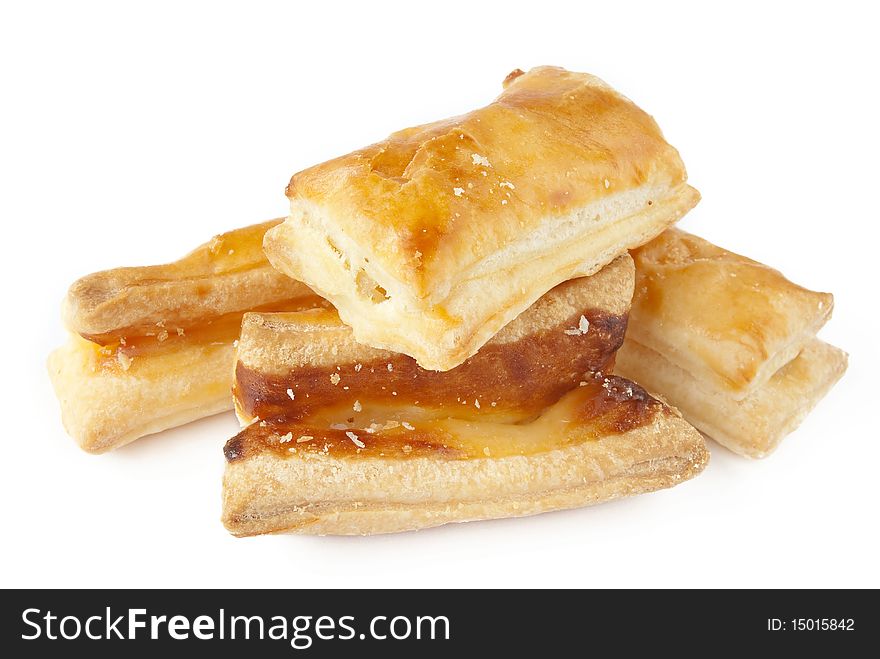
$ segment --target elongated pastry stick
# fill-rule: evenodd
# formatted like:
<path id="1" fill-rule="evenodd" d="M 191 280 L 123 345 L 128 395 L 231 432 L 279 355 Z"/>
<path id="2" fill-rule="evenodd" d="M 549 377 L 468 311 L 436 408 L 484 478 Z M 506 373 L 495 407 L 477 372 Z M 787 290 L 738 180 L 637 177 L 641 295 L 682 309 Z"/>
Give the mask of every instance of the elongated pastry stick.
<path id="1" fill-rule="evenodd" d="M 588 504 L 674 485 L 702 471 L 707 456 L 701 436 L 667 407 L 629 381 L 590 372 L 608 366 L 622 340 L 632 276 L 631 262 L 624 256 L 591 277 L 569 281 L 551 290 L 465 363 L 445 373 L 421 369 L 411 357 L 363 346 L 332 311 L 245 315 L 239 348 L 235 388 L 237 410 L 248 427 L 225 445 L 224 524 L 236 535 L 284 532 L 323 534 L 370 534 L 416 529 L 450 522 L 524 515 Z"/>
<path id="2" fill-rule="evenodd" d="M 673 228 L 633 253 L 637 267 L 637 283 L 626 341 L 617 356 L 615 372 L 636 380 L 677 407 L 688 421 L 726 447 L 742 455 L 757 458 L 767 456 L 790 433 L 842 375 L 847 365 L 846 353 L 815 338 L 815 332 L 829 318 L 834 301 L 830 294 L 811 292 L 786 280 L 779 272 Z"/>
<path id="3" fill-rule="evenodd" d="M 397 132 L 385 140 L 294 175 L 287 190 L 291 205 L 290 218 L 267 233 L 264 248 L 276 268 L 306 283 L 332 302 L 359 342 L 413 356 L 424 369 L 450 370 L 472 355 L 500 329 L 558 283 L 595 272 L 629 248 L 644 244 L 697 204 L 700 195 L 686 183 L 686 172 L 677 151 L 666 142 L 653 119 L 597 77 L 543 66 L 526 73 L 517 70 L 506 79 L 504 92 L 491 104 L 467 114 Z"/>
<path id="4" fill-rule="evenodd" d="M 302 309 L 327 304 L 303 284 L 274 271 L 263 255 L 261 245 L 266 230 L 280 221 L 274 220 L 217 236 L 182 259 L 166 265 L 120 268 L 89 275 L 72 284 L 63 306 L 63 319 L 70 333 L 69 342 L 50 355 L 47 367 L 62 408 L 62 418 L 67 431 L 85 451 L 100 453 L 123 445 L 140 437 L 231 408 L 230 375 L 233 362 L 233 343 L 238 337 L 243 312 L 254 309 Z"/>

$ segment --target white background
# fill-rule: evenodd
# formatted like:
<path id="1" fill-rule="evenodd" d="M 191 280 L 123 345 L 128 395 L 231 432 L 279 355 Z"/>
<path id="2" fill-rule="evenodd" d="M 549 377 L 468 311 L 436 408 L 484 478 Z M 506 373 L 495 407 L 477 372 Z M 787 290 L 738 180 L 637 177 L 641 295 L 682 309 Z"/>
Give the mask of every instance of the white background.
<path id="1" fill-rule="evenodd" d="M 424 3 L 178 3 L 3 3 L 0 15 L 0 215 L 3 229 L 3 409 L 1 586 L 405 586 L 880 586 L 876 473 L 879 455 L 877 246 L 880 196 L 877 16 L 868 15 L 872 3 L 704 3 L 470 2 Z M 64 433 L 44 365 L 49 350 L 63 341 L 58 306 L 70 281 L 93 270 L 174 259 L 217 232 L 285 214 L 284 186 L 293 172 L 383 137 L 394 129 L 466 111 L 492 100 L 508 71 L 546 63 L 598 74 L 653 114 L 681 154 L 704 201 L 683 221 L 683 227 L 783 270 L 794 282 L 836 294 L 836 314 L 821 336 L 851 352 L 850 372 L 797 431 L 767 461 L 748 462 L 712 445 L 712 461 L 702 476 L 671 490 L 582 510 L 375 538 L 268 537 L 234 540 L 219 523 L 222 446 L 238 427 L 229 413 L 136 442 L 110 455 L 83 454 Z"/>

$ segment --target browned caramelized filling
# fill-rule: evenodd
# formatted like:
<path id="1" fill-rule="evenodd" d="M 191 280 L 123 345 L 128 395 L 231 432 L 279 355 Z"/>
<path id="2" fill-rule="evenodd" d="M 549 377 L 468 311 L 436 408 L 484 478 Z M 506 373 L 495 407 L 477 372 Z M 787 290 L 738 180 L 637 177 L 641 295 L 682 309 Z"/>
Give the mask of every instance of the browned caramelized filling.
<path id="1" fill-rule="evenodd" d="M 657 415 L 672 413 L 664 404 L 650 396 L 643 388 L 621 377 L 595 374 L 534 419 L 524 423 L 506 423 L 495 420 L 451 418 L 444 408 L 402 408 L 361 404 L 360 412 L 346 412 L 336 408 L 328 415 L 255 422 L 227 442 L 224 451 L 227 462 L 233 462 L 266 452 L 287 456 L 309 457 L 322 455 L 339 458 L 362 457 L 398 459 L 430 457 L 450 460 L 531 455 L 627 432 L 650 423 Z M 328 418 L 336 417 L 341 422 L 328 425 Z M 403 419 L 407 412 L 413 413 L 409 421 Z"/>
<path id="2" fill-rule="evenodd" d="M 159 351 L 173 350 L 184 344 L 230 344 L 239 336 L 243 314 L 252 311 L 272 312 L 297 311 L 324 306 L 329 307 L 329 302 L 315 295 L 299 297 L 254 308 L 236 311 L 221 315 L 202 319 L 197 323 L 183 327 L 164 322 L 149 326 L 130 327 L 99 335 L 80 334 L 83 338 L 101 346 L 101 352 L 109 359 L 116 359 L 117 353 L 129 358 Z"/>
<path id="3" fill-rule="evenodd" d="M 478 353 L 456 368 L 444 372 L 424 370 L 410 357 L 399 354 L 387 360 L 318 367 L 300 367 L 285 375 L 268 375 L 237 362 L 234 393 L 239 410 L 247 416 L 279 423 L 294 423 L 313 416 L 327 406 L 349 409 L 368 402 L 382 405 L 426 407 L 442 411 L 448 416 L 492 417 L 508 421 L 518 421 L 533 417 L 580 383 L 591 373 L 608 370 L 624 336 L 627 320 L 626 315 L 611 315 L 598 311 L 588 311 L 583 314 L 589 323 L 589 332 L 582 334 L 577 330 L 581 313 L 558 326 L 506 344 L 486 344 Z"/>
<path id="4" fill-rule="evenodd" d="M 139 355 L 175 350 L 183 344 L 230 344 L 239 336 L 243 314 L 250 311 L 295 311 L 323 306 L 330 309 L 330 304 L 316 295 L 309 293 L 259 306 L 218 314 L 205 311 L 201 317 L 192 318 L 197 312 L 191 309 L 169 309 L 167 301 L 158 307 L 168 310 L 160 322 L 144 318 L 140 323 L 99 334 L 80 333 L 81 337 L 100 347 L 99 353 L 111 360 L 117 359 L 121 362 Z M 211 289 L 211 279 L 262 267 L 269 267 L 262 246 L 266 231 L 283 220 L 277 219 L 219 234 L 178 261 L 162 265 L 119 269 L 123 284 L 115 277 L 107 280 L 106 273 L 97 273 L 79 280 L 81 296 L 112 299 L 128 286 L 159 285 L 167 282 L 194 281 L 200 294 Z"/>

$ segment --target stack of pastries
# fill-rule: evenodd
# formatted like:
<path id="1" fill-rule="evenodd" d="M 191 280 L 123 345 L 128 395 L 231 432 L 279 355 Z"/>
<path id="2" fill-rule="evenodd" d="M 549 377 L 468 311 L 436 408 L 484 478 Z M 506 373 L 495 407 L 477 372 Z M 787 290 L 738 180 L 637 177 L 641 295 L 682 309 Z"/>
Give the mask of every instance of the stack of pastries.
<path id="1" fill-rule="evenodd" d="M 833 308 L 831 296 L 797 287 L 774 270 L 671 227 L 699 201 L 677 151 L 667 143 L 651 117 L 599 79 L 553 67 L 511 72 L 498 99 L 471 113 L 397 132 L 385 140 L 294 175 L 287 189 L 289 217 L 222 234 L 174 264 L 98 272 L 73 283 L 63 307 L 69 342 L 50 356 L 49 368 L 67 430 L 86 451 L 102 452 L 199 417 L 234 408 L 243 429 L 224 446 L 223 522 L 234 535 L 273 533 L 364 534 L 411 530 L 453 522 L 526 515 L 589 504 L 673 486 L 701 473 L 709 459 L 702 432 L 743 455 L 758 457 L 769 453 L 843 373 L 846 354 L 814 338 Z"/>

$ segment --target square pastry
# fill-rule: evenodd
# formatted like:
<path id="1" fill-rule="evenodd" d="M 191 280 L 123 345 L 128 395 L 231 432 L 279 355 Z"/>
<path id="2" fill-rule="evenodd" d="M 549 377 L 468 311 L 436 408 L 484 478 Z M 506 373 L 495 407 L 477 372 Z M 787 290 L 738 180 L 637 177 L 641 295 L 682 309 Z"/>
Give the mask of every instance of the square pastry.
<path id="1" fill-rule="evenodd" d="M 463 362 L 515 317 L 561 281 L 594 273 L 624 251 L 652 239 L 696 204 L 700 195 L 686 183 L 686 172 L 677 151 L 665 141 L 654 119 L 598 78 L 553 67 L 542 67 L 508 76 L 503 93 L 492 103 L 471 113 L 398 132 L 380 142 L 294 175 L 287 189 L 291 211 L 288 220 L 268 232 L 263 246 L 273 266 L 306 284 L 332 302 L 359 342 L 412 356 L 426 369 L 448 370 Z"/>

